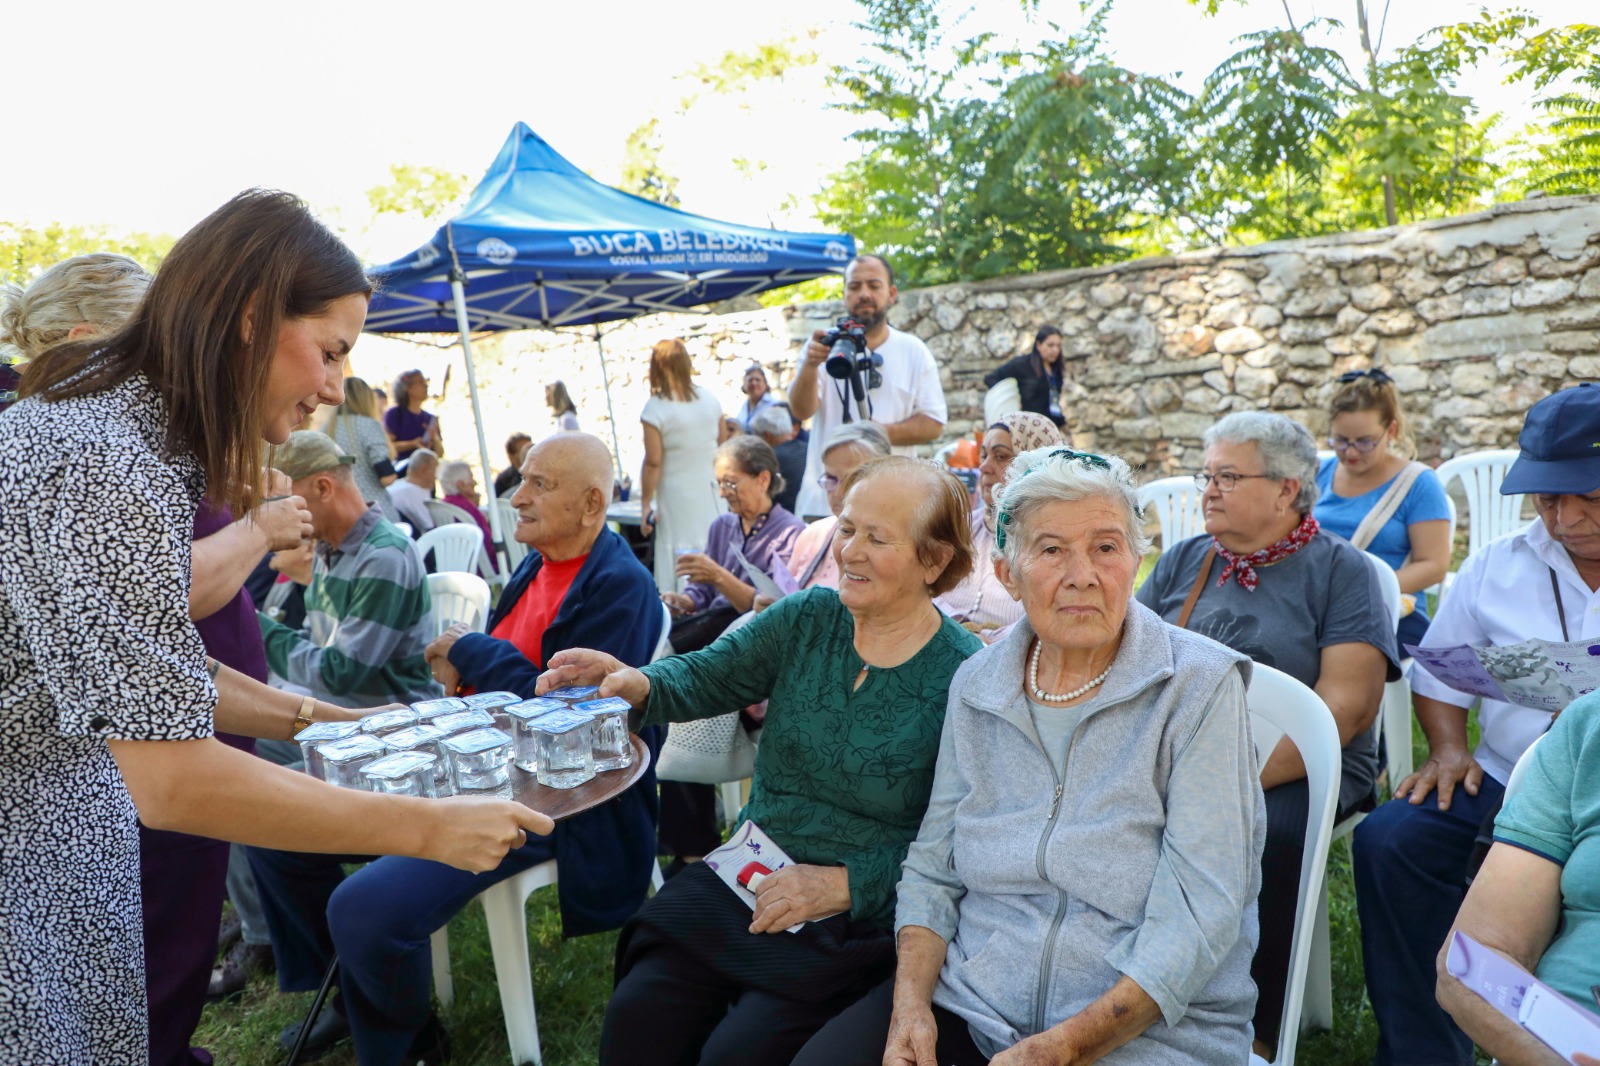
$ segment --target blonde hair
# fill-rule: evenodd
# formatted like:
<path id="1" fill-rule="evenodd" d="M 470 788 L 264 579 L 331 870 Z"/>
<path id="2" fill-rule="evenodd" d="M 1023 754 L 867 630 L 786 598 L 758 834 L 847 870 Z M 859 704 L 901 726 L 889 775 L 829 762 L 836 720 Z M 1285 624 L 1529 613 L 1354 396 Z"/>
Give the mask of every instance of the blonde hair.
<path id="1" fill-rule="evenodd" d="M 25 287 L 13 284 L 0 285 L 0 355 L 30 360 L 63 341 L 74 327 L 86 324 L 102 335 L 112 333 L 124 326 L 142 300 L 152 276 L 135 260 L 115 253 L 94 253 L 66 259 L 45 271 Z"/>
<path id="2" fill-rule="evenodd" d="M 682 340 L 677 338 L 658 342 L 652 350 L 648 375 L 651 394 L 677 401 L 689 401 L 697 398 L 698 392 L 692 382 L 692 365 L 689 354 Z"/>
<path id="3" fill-rule="evenodd" d="M 343 404 L 334 409 L 334 419 L 346 415 L 362 416 L 377 419 L 381 418 L 382 413 L 379 408 L 376 396 L 369 384 L 363 379 L 354 376 L 344 379 L 345 399 Z"/>

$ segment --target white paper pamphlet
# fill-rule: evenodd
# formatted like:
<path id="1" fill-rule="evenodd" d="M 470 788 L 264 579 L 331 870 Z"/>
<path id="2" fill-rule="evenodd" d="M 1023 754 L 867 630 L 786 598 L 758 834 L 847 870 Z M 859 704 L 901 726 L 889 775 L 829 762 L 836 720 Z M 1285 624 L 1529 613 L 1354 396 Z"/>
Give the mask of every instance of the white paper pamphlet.
<path id="1" fill-rule="evenodd" d="M 741 565 L 759 595 L 769 596 L 774 602 L 784 597 L 787 593 L 774 578 L 752 563 L 737 546 L 730 546 L 735 558 Z M 774 557 L 773 561 L 785 571 L 790 585 L 794 585 L 794 579 L 783 566 L 781 559 Z"/>
<path id="2" fill-rule="evenodd" d="M 1455 932 L 1445 964 L 1450 973 L 1504 1016 L 1516 1023 L 1572 1064 L 1577 1052 L 1600 1058 L 1600 1016 L 1535 978 L 1520 966 L 1462 933 Z"/>
<path id="3" fill-rule="evenodd" d="M 1553 713 L 1560 712 L 1579 697 L 1600 688 L 1600 641 L 1554 642 L 1534 639 L 1511 645 L 1475 648 L 1465 645 L 1437 648 L 1404 646 L 1418 664 L 1448 686 L 1462 692 Z"/>
<path id="4" fill-rule="evenodd" d="M 704 861 L 753 912 L 756 905 L 756 895 L 737 882 L 738 875 L 750 862 L 757 862 L 773 873 L 794 863 L 753 821 L 746 820 L 725 844 L 705 856 Z M 796 933 L 808 923 L 802 922 L 786 929 L 790 933 Z"/>

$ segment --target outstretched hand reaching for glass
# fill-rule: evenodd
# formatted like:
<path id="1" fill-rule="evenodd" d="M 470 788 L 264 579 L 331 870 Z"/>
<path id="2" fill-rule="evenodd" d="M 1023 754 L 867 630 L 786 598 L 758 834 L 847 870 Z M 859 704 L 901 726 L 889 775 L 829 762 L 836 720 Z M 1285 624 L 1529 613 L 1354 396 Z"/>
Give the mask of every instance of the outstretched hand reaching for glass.
<path id="1" fill-rule="evenodd" d="M 648 698 L 650 687 L 649 679 L 641 671 L 627 666 L 614 656 L 590 649 L 567 649 L 552 655 L 547 670 L 537 679 L 536 694 L 543 695 L 552 690 L 575 685 L 598 685 L 600 697 L 620 697 L 636 708 L 642 707 Z"/>

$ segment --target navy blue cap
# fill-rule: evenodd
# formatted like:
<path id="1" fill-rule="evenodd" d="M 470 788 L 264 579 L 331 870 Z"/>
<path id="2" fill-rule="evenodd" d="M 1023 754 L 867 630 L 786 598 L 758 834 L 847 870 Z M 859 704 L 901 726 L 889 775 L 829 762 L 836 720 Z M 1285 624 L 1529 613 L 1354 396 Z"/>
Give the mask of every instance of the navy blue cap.
<path id="1" fill-rule="evenodd" d="M 1600 490 L 1600 385 L 1585 383 L 1558 391 L 1535 404 L 1528 412 L 1519 437 L 1520 454 L 1499 487 L 1502 494 L 1585 495 Z"/>

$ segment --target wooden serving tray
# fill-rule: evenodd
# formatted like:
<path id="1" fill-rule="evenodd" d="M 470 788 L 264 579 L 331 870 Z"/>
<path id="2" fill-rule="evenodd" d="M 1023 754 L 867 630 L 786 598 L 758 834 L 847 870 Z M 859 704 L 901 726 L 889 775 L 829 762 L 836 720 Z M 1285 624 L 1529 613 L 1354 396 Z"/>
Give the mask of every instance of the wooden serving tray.
<path id="1" fill-rule="evenodd" d="M 593 779 L 576 788 L 558 789 L 540 785 L 534 775 L 514 765 L 510 767 L 514 799 L 558 821 L 598 806 L 617 796 L 638 781 L 650 765 L 651 757 L 649 748 L 637 734 L 629 734 L 634 753 L 634 762 L 626 768 L 598 773 Z"/>

